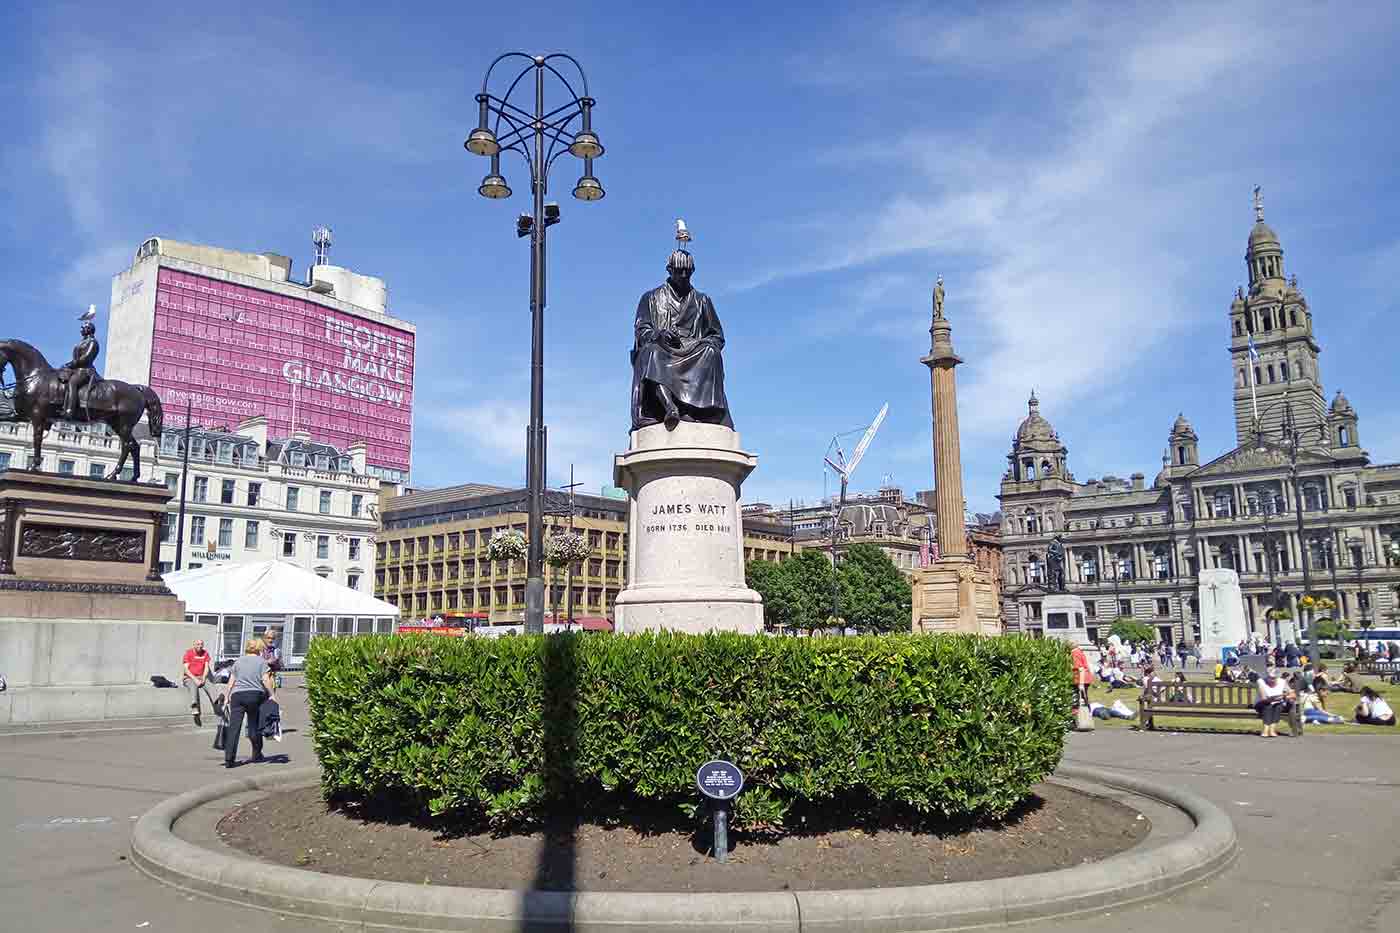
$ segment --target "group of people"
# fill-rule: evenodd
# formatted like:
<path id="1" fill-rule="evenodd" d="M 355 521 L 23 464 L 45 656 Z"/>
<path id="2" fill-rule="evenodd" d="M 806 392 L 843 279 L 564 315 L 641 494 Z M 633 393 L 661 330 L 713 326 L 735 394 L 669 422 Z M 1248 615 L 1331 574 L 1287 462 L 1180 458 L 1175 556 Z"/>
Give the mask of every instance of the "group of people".
<path id="1" fill-rule="evenodd" d="M 1148 664 L 1159 665 L 1165 668 L 1176 666 L 1185 669 L 1189 665 L 1202 666 L 1202 655 L 1199 645 L 1189 645 L 1183 640 L 1174 646 L 1168 641 L 1164 640 L 1155 644 L 1139 643 L 1120 643 L 1113 638 L 1096 644 L 1100 659 L 1113 661 L 1118 666 L 1140 667 Z"/>
<path id="2" fill-rule="evenodd" d="M 222 733 L 225 768 L 236 768 L 236 754 L 245 719 L 252 750 L 251 762 L 264 762 L 263 747 L 265 738 L 281 739 L 281 709 L 276 696 L 282 664 L 277 629 L 270 629 L 260 638 L 249 639 L 244 646 L 244 653 L 229 666 L 220 691 L 212 656 L 207 651 L 202 640 L 197 640 L 182 658 L 183 684 L 191 700 L 190 708 L 195 724 L 201 724 L 201 700 L 207 698 L 212 709 L 220 721 L 217 727 Z"/>

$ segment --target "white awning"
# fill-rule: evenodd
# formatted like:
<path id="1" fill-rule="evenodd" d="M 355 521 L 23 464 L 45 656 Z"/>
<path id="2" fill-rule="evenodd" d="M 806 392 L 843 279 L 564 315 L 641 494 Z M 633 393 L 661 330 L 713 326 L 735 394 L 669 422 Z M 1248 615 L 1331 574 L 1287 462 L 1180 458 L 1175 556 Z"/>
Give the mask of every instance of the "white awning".
<path id="1" fill-rule="evenodd" d="M 398 617 L 398 607 L 360 591 L 351 589 L 295 565 L 278 561 L 211 566 L 165 574 L 164 583 L 186 604 L 186 613 L 197 614 L 384 616 Z"/>

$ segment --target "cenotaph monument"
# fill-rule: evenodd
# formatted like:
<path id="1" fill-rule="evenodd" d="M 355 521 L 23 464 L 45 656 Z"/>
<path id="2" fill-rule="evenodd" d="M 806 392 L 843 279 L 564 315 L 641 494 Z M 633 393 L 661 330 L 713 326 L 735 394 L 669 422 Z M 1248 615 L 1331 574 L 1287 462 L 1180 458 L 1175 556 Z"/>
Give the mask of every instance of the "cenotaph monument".
<path id="1" fill-rule="evenodd" d="M 912 625 L 913 632 L 961 632 L 990 635 L 1001 634 L 999 595 L 991 571 L 977 567 L 970 556 L 964 518 L 965 502 L 963 493 L 956 392 L 955 367 L 963 362 L 953 350 L 950 325 L 944 314 L 944 289 L 941 275 L 933 291 L 932 345 L 929 354 L 920 360 L 930 369 L 932 388 L 933 452 L 937 530 L 939 557 L 932 565 L 917 570 L 913 586 Z"/>
<path id="2" fill-rule="evenodd" d="M 614 482 L 629 494 L 627 585 L 615 602 L 615 624 L 617 633 L 664 629 L 695 633 L 718 630 L 755 634 L 763 630 L 761 595 L 746 586 L 739 501 L 742 482 L 755 469 L 758 457 L 741 449 L 724 390 L 723 332 L 711 298 L 691 286 L 695 258 L 684 247 L 690 236 L 678 220 L 677 247 L 667 262 L 667 280 L 642 296 L 636 311 L 632 352 L 631 430 L 628 451 L 615 457 Z"/>
<path id="3" fill-rule="evenodd" d="M 170 493 L 164 484 L 139 483 L 139 448 L 132 431 L 144 416 L 157 441 L 162 429 L 161 401 L 149 388 L 101 378 L 91 366 L 99 353 L 90 309 L 83 317 L 82 338 L 66 365 L 54 368 L 36 348 L 20 340 L 0 340 L 0 421 L 26 422 L 32 429 L 34 462 L 41 465 L 44 435 L 57 420 L 106 424 L 121 445 L 121 458 L 111 477 L 100 479 L 16 469 L 0 470 L 0 670 L 9 686 L 0 696 L 0 724 L 89 720 L 166 718 L 188 723 L 188 695 L 181 689 L 156 689 L 149 678 L 156 673 L 178 681 L 182 653 L 206 633 L 200 625 L 185 622 L 184 606 L 164 585 L 159 570 L 160 533 Z M 136 461 L 132 483 L 115 479 L 129 455 Z M 6 367 L 14 372 L 14 387 L 4 387 Z"/>
<path id="4" fill-rule="evenodd" d="M 1222 648 L 1235 647 L 1249 634 L 1237 571 L 1226 568 L 1202 569 L 1198 575 L 1198 600 L 1201 629 L 1200 644 L 1203 658 L 1213 661 L 1222 659 Z"/>

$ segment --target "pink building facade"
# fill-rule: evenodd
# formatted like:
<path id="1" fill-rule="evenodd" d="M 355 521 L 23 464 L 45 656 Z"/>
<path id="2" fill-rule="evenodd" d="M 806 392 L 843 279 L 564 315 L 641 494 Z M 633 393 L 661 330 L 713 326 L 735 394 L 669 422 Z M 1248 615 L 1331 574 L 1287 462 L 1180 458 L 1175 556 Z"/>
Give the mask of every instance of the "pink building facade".
<path id="1" fill-rule="evenodd" d="M 168 424 L 180 425 L 188 402 L 196 424 L 234 426 L 248 418 L 265 415 L 270 437 L 286 437 L 301 431 L 343 450 L 359 440 L 367 444 L 367 462 L 375 473 L 388 480 L 406 479 L 410 468 L 415 341 L 414 326 L 329 294 L 285 279 L 290 263 L 279 258 L 153 240 L 157 248 L 144 247 L 133 267 L 115 278 L 106 363 L 110 377 L 150 384 L 163 399 Z M 320 266 L 361 281 L 378 282 L 334 267 Z M 338 291 L 352 292 L 352 282 Z M 220 263 L 209 266 L 192 258 Z"/>

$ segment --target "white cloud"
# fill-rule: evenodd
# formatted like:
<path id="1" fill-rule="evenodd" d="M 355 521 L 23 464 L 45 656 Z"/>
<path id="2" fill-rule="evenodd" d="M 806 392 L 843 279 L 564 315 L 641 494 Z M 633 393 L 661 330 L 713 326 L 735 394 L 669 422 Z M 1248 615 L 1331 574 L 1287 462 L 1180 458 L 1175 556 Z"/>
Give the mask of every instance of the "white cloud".
<path id="1" fill-rule="evenodd" d="M 962 279 L 949 279 L 947 306 L 955 337 L 976 333 L 981 351 L 960 388 L 962 429 L 974 435 L 1001 434 L 1024 414 L 1024 400 L 1032 386 L 1062 406 L 1072 405 L 1140 370 L 1142 360 L 1172 329 L 1194 321 L 1181 296 L 1193 273 L 1176 253 L 1192 211 L 1236 180 L 1197 166 L 1201 147 L 1254 105 L 1236 93 L 1246 80 L 1255 88 L 1283 80 L 1297 63 L 1315 65 L 1327 51 L 1328 25 L 1318 10 L 1246 6 L 1133 7 L 1107 16 L 1100 5 L 1074 4 L 1052 9 L 986 10 L 962 19 L 920 12 L 897 18 L 888 36 L 891 49 L 924 64 L 979 73 L 1020 64 L 1035 69 L 1006 76 L 1010 96 L 1043 74 L 1043 89 L 1032 87 L 1026 100 L 990 100 L 986 115 L 952 128 L 912 131 L 893 143 L 822 157 L 901 177 L 901 185 L 866 224 L 832 224 L 810 259 L 752 276 L 746 287 L 758 287 L 787 277 L 847 270 L 878 292 L 886 273 L 872 268 L 888 257 L 914 252 L 932 253 L 965 269 Z M 903 315 L 894 330 L 913 338 L 913 316 Z"/>

